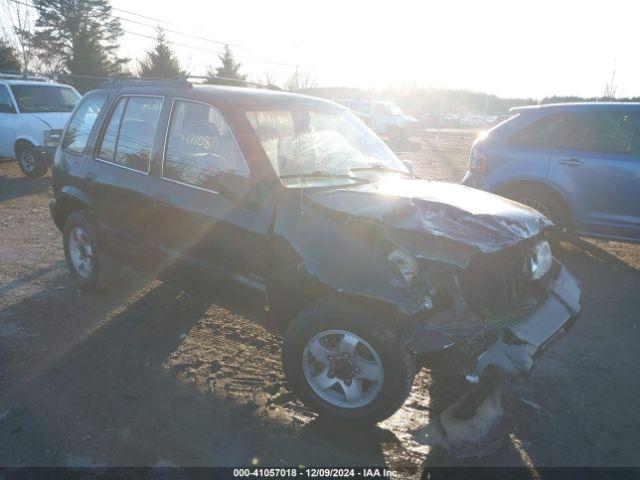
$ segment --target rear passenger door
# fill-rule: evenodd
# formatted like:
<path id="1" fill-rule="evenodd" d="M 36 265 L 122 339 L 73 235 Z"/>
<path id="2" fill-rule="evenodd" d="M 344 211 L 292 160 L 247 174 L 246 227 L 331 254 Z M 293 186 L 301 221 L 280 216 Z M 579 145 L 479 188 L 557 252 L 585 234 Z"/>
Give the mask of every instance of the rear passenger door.
<path id="1" fill-rule="evenodd" d="M 572 200 L 576 214 L 576 228 L 581 232 L 629 238 L 640 238 L 640 115 L 635 112 L 616 109 L 608 110 L 599 109 L 591 112 L 571 113 L 562 116 L 563 122 L 558 127 L 552 140 L 554 148 L 549 171 L 550 178 L 564 185 Z"/>
<path id="2" fill-rule="evenodd" d="M 161 171 L 158 177 L 152 179 L 153 185 L 150 192 L 155 202 L 154 231 L 160 249 L 166 260 L 188 266 L 214 276 L 230 277 L 259 291 L 265 290 L 262 274 L 266 257 L 267 237 L 271 214 L 265 206 L 247 203 L 243 200 L 248 192 L 250 171 L 228 123 L 222 113 L 213 106 L 189 100 L 174 99 L 168 128 Z"/>
<path id="3" fill-rule="evenodd" d="M 149 240 L 148 225 L 151 212 L 151 203 L 146 195 L 149 184 L 149 172 L 159 119 L 165 99 L 160 96 L 138 96 L 126 95 L 120 97 L 113 103 L 103 126 L 93 161 L 88 164 L 85 170 L 85 180 L 91 190 L 98 222 L 103 237 L 110 247 L 123 253 L 135 255 L 146 252 L 146 244 Z"/>

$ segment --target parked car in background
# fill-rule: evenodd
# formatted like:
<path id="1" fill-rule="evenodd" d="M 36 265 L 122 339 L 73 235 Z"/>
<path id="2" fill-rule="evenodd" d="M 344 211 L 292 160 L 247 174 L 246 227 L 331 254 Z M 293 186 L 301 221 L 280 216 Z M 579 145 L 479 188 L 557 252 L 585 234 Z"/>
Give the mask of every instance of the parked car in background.
<path id="1" fill-rule="evenodd" d="M 418 125 L 418 120 L 411 116 L 407 115 L 394 103 L 390 101 L 376 100 L 372 101 L 356 100 L 343 100 L 339 102 L 356 113 L 364 121 L 369 125 L 372 130 L 379 134 L 383 134 L 393 138 L 401 138 L 415 132 Z"/>
<path id="2" fill-rule="evenodd" d="M 16 79 L 6 79 L 7 75 L 1 75 L 0 80 L 0 157 L 12 157 L 17 159 L 23 173 L 30 177 L 40 177 L 46 172 L 52 160 L 66 122 L 80 98 L 80 94 L 73 88 L 67 85 L 52 83 L 43 78 L 36 80 L 23 79 L 16 75 Z"/>
<path id="3" fill-rule="evenodd" d="M 454 376 L 481 395 L 502 379 L 527 375 L 540 354 L 556 336 L 565 331 L 580 311 L 580 288 L 570 272 L 554 259 L 545 234 L 551 222 L 534 210 L 491 194 L 459 185 L 419 180 L 394 153 L 349 110 L 329 101 L 284 92 L 166 82 L 114 82 L 84 96 L 68 124 L 54 161 L 52 218 L 63 233 L 65 256 L 71 276 L 82 289 L 97 290 L 114 284 L 121 264 L 141 264 L 157 272 L 176 269 L 221 294 L 225 290 L 210 281 L 218 277 L 244 286 L 243 304 L 258 306 L 258 316 L 270 330 L 283 335 L 283 365 L 289 385 L 313 410 L 342 420 L 375 423 L 399 410 L 410 392 L 417 366 L 427 362 L 438 372 Z"/>
<path id="4" fill-rule="evenodd" d="M 512 117 L 491 130 L 475 142 L 471 150 L 468 169 L 462 184 L 499 194 L 533 207 L 548 217 L 560 228 L 579 235 L 626 241 L 640 241 L 640 103 L 581 103 L 577 104 L 555 104 L 512 109 Z"/>

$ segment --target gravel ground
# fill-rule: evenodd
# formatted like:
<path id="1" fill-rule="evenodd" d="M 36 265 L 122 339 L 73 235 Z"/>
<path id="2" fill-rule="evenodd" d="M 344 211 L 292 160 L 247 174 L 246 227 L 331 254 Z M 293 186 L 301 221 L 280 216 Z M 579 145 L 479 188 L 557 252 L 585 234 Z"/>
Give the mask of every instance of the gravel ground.
<path id="1" fill-rule="evenodd" d="M 583 313 L 573 329 L 547 351 L 528 380 L 507 387 L 504 402 L 511 418 L 507 442 L 498 452 L 480 459 L 456 460 L 440 449 L 418 444 L 410 432 L 430 423 L 429 373 L 421 371 L 407 404 L 395 416 L 372 429 L 356 430 L 318 420 L 286 389 L 280 365 L 280 342 L 242 312 L 242 293 L 221 286 L 218 297 L 190 291 L 172 282 L 162 282 L 128 270 L 115 290 L 99 294 L 84 294 L 74 287 L 64 265 L 60 234 L 49 218 L 50 177 L 34 180 L 23 178 L 15 161 L 0 164 L 0 466 L 43 465 L 109 466 L 292 465 L 385 465 L 411 475 L 430 465 L 577 466 L 640 466 L 639 373 L 636 365 L 640 355 L 640 245 L 580 241 L 578 245 L 564 244 L 558 255 L 583 283 Z M 419 138 L 398 147 L 414 164 L 416 173 L 426 178 L 451 181 L 461 180 L 472 136 L 449 134 Z"/>

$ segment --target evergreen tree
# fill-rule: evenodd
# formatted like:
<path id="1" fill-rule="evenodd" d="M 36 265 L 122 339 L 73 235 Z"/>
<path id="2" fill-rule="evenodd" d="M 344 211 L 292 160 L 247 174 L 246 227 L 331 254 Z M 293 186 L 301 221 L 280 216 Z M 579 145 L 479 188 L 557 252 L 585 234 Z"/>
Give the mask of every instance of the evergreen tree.
<path id="1" fill-rule="evenodd" d="M 17 72 L 21 71 L 21 63 L 18 54 L 16 50 L 8 41 L 4 39 L 0 39 L 0 70 L 2 71 Z"/>
<path id="2" fill-rule="evenodd" d="M 167 42 L 163 29 L 158 28 L 156 38 L 156 42 L 153 48 L 147 52 L 145 58 L 139 62 L 139 74 L 142 77 L 159 78 L 174 78 L 180 76 L 186 75 L 186 71 L 182 69 L 176 54 Z"/>
<path id="3" fill-rule="evenodd" d="M 41 56 L 56 55 L 60 57 L 64 72 L 73 75 L 98 76 L 108 76 L 114 74 L 126 60 L 117 57 L 118 41 L 123 33 L 119 20 L 111 16 L 110 0 L 32 0 L 39 16 L 36 22 L 35 43 Z M 99 80 L 76 78 L 71 81 L 81 90 L 93 87 Z"/>
<path id="4" fill-rule="evenodd" d="M 241 66 L 240 62 L 236 62 L 234 57 L 228 45 L 225 45 L 225 49 L 223 54 L 218 56 L 221 63 L 221 66 L 215 68 L 211 67 L 207 70 L 207 75 L 213 77 L 222 77 L 222 79 L 211 79 L 207 80 L 207 83 L 216 84 L 242 86 L 246 85 L 247 74 L 241 74 L 239 70 Z"/>

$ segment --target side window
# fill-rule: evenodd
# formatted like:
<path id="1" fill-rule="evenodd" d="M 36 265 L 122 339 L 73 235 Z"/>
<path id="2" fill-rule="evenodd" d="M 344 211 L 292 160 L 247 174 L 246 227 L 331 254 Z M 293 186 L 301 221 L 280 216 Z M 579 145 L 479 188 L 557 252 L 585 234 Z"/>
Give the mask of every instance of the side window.
<path id="1" fill-rule="evenodd" d="M 202 104 L 185 101 L 175 100 L 166 146 L 162 177 L 168 179 L 206 189 L 214 189 L 219 176 L 223 173 L 248 176 L 249 172 L 230 128 L 221 113 L 215 108 Z"/>
<path id="2" fill-rule="evenodd" d="M 611 111 L 604 111 L 597 114 L 598 125 L 597 126 L 597 134 L 593 147 L 594 151 L 615 154 L 631 154 L 636 155 L 640 154 L 640 115 L 631 112 Z"/>
<path id="3" fill-rule="evenodd" d="M 592 150 L 596 136 L 597 124 L 597 117 L 591 113 L 569 113 L 558 116 L 559 121 L 553 131 L 550 142 L 552 147 L 564 149 L 586 151 Z"/>
<path id="4" fill-rule="evenodd" d="M 510 138 L 509 143 L 520 146 L 540 148 L 550 148 L 550 139 L 554 131 L 563 120 L 562 115 L 552 115 L 538 120 L 519 131 Z"/>
<path id="5" fill-rule="evenodd" d="M 89 138 L 90 133 L 97 118 L 107 99 L 107 94 L 96 94 L 85 97 L 75 111 L 64 134 L 62 141 L 61 148 L 66 152 L 79 155 L 83 153 Z"/>
<path id="6" fill-rule="evenodd" d="M 119 100 L 109 120 L 99 151 L 98 158 L 141 172 L 148 172 L 151 155 L 158 122 L 163 103 L 163 98 L 139 97 L 124 97 Z"/>
<path id="7" fill-rule="evenodd" d="M 16 113 L 15 107 L 14 107 L 12 99 L 6 86 L 0 84 L 0 113 Z"/>
<path id="8" fill-rule="evenodd" d="M 113 162 L 115 158 L 116 139 L 121 122 L 124 108 L 128 100 L 126 97 L 120 99 L 117 104 L 112 113 L 104 133 L 98 155 L 98 158 Z"/>

